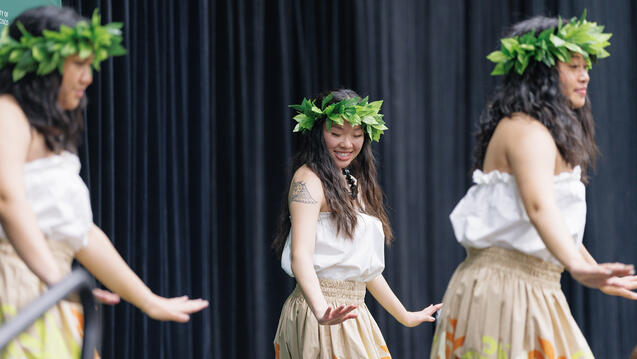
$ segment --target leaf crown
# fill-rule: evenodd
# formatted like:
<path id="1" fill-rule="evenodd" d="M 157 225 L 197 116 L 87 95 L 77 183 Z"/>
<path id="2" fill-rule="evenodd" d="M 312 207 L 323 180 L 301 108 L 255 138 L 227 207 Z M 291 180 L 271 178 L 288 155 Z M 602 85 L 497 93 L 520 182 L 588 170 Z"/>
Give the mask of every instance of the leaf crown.
<path id="1" fill-rule="evenodd" d="M 490 53 L 486 58 L 497 64 L 490 75 L 506 75 L 513 67 L 518 74 L 522 75 L 531 60 L 544 63 L 548 67 L 554 66 L 557 60 L 570 63 L 571 53 L 577 53 L 583 56 L 589 70 L 598 59 L 611 56 L 604 48 L 610 45 L 609 39 L 613 35 L 609 33 L 603 33 L 604 26 L 586 20 L 586 9 L 582 15 L 579 19 L 574 17 L 564 25 L 560 17 L 557 29 L 553 27 L 542 31 L 536 38 L 535 31 L 531 31 L 520 37 L 516 36 L 501 39 L 501 50 Z"/>
<path id="2" fill-rule="evenodd" d="M 122 23 L 112 23 L 100 25 L 101 17 L 97 8 L 93 14 L 90 22 L 80 21 L 72 28 L 62 24 L 59 31 L 44 30 L 41 36 L 34 36 L 27 31 L 22 23 L 18 22 L 17 26 L 22 34 L 19 40 L 13 39 L 8 32 L 9 26 L 5 27 L 0 37 L 0 69 L 15 63 L 12 73 L 13 82 L 17 82 L 28 73 L 33 72 L 41 76 L 47 75 L 56 69 L 62 74 L 65 58 L 76 53 L 82 61 L 93 55 L 92 67 L 99 72 L 100 62 L 111 56 L 118 56 L 126 54 L 125 48 L 121 45 L 122 39 L 121 33 Z"/>
<path id="3" fill-rule="evenodd" d="M 328 104 L 333 98 L 333 94 L 331 93 L 323 99 L 320 108 L 314 103 L 316 101 L 304 98 L 300 105 L 288 105 L 299 113 L 293 117 L 297 123 L 293 131 L 304 133 L 312 129 L 316 121 L 321 118 L 325 117 L 327 129 L 330 129 L 333 124 L 343 125 L 346 120 L 353 126 L 359 125 L 372 141 L 379 141 L 380 137 L 388 127 L 386 127 L 382 116 L 379 112 L 383 102 L 382 100 L 372 102 L 368 102 L 368 97 L 363 98 L 355 97 L 345 99 L 335 103 Z"/>

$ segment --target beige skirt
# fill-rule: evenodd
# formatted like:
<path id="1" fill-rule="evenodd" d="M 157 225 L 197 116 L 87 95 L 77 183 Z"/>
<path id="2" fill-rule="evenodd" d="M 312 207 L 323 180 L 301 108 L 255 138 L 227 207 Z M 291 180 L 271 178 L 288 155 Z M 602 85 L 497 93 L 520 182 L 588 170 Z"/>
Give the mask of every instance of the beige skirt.
<path id="1" fill-rule="evenodd" d="M 365 283 L 361 282 L 342 281 L 319 279 L 322 291 L 329 305 L 333 307 L 353 304 L 357 306 L 355 310 L 357 317 L 336 325 L 319 325 L 318 321 L 306 302 L 298 284 L 286 301 L 283 307 L 274 342 L 276 358 L 312 359 L 316 358 L 325 359 L 354 359 L 359 358 L 372 359 L 391 358 L 387 346 L 379 329 L 364 302 L 366 287 Z"/>
<path id="2" fill-rule="evenodd" d="M 48 311 L 31 326 L 8 344 L 0 353 L 0 359 L 47 358 L 79 358 L 81 353 L 81 347 L 83 332 L 83 314 L 81 305 L 74 302 L 62 301 Z M 23 307 L 27 305 L 46 291 L 46 287 L 29 269 L 17 254 L 7 239 L 0 238 L 0 325 L 17 315 Z M 57 264 L 62 273 L 70 272 L 72 260 L 74 255 L 73 249 L 66 243 L 59 241 L 47 241 Z"/>
<path id="3" fill-rule="evenodd" d="M 560 285 L 560 278 L 563 267 L 517 251 L 496 247 L 484 249 L 469 248 L 467 258 L 461 263 L 453 275 L 443 299 L 444 304 L 432 345 L 431 359 L 463 358 L 526 359 L 576 359 L 593 358 L 590 348 L 572 316 Z"/>

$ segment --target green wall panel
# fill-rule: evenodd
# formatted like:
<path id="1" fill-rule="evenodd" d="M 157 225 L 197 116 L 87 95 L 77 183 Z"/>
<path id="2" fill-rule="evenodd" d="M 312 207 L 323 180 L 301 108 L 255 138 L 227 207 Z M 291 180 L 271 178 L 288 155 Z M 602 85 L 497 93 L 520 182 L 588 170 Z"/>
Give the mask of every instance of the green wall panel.
<path id="1" fill-rule="evenodd" d="M 0 0 L 0 31 L 4 30 L 4 27 L 10 24 L 12 20 L 25 10 L 40 6 L 46 5 L 61 6 L 61 0 Z"/>

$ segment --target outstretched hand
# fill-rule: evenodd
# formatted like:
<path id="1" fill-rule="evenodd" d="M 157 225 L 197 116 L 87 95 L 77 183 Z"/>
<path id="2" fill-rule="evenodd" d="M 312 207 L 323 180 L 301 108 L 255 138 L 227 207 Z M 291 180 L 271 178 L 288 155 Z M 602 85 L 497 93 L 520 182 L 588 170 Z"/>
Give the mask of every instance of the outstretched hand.
<path id="1" fill-rule="evenodd" d="M 634 266 L 621 263 L 605 263 L 599 264 L 581 263 L 568 269 L 572 277 L 583 285 L 592 288 L 613 287 L 619 289 L 625 288 L 625 284 L 620 278 L 634 274 Z"/>
<path id="2" fill-rule="evenodd" d="M 342 305 L 334 309 L 332 307 L 328 307 L 321 318 L 317 317 L 319 324 L 324 325 L 333 325 L 342 323 L 346 320 L 356 318 L 357 314 L 351 312 L 358 307 L 354 305 L 350 305 L 346 306 Z"/>
<path id="3" fill-rule="evenodd" d="M 186 296 L 168 298 L 157 296 L 153 296 L 151 301 L 145 305 L 142 309 L 148 316 L 154 319 L 163 321 L 188 322 L 191 314 L 202 310 L 209 305 L 208 301 L 201 299 L 190 299 Z"/>
<path id="4" fill-rule="evenodd" d="M 612 279 L 622 287 L 612 286 L 603 286 L 599 289 L 604 293 L 609 295 L 620 296 L 632 300 L 637 300 L 637 292 L 633 291 L 637 288 L 637 275 L 632 275 L 628 276 L 620 277 L 615 277 Z"/>
<path id="5" fill-rule="evenodd" d="M 434 322 L 435 318 L 432 316 L 443 306 L 443 302 L 435 305 L 432 304 L 418 312 L 408 312 L 408 316 L 406 322 L 402 324 L 409 327 L 414 327 L 424 322 Z"/>

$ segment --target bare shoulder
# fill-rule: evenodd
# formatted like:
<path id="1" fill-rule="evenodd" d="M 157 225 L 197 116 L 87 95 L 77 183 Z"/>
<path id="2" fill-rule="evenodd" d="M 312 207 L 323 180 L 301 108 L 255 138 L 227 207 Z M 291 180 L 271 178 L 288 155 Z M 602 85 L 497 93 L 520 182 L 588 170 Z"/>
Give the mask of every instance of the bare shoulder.
<path id="1" fill-rule="evenodd" d="M 0 97 L 0 118 L 12 116 L 17 116 L 21 117 L 26 121 L 26 116 L 23 111 L 19 104 L 13 96 L 6 94 L 2 94 Z"/>
<path id="2" fill-rule="evenodd" d="M 295 172 L 290 185 L 289 198 L 289 203 L 296 202 L 311 204 L 321 203 L 323 199 L 323 190 L 320 178 L 310 169 L 304 165 Z"/>
<path id="3" fill-rule="evenodd" d="M 534 118 L 524 113 L 515 113 L 510 117 L 504 118 L 499 124 L 498 129 L 507 145 L 511 145 L 515 147 L 526 147 L 543 146 L 556 147 L 555 143 L 551 134 L 547 127 Z"/>
<path id="4" fill-rule="evenodd" d="M 313 186 L 317 185 L 322 188 L 321 181 L 317 174 L 313 171 L 308 167 L 308 166 L 304 165 L 295 171 L 293 178 L 293 181 L 303 181 L 312 184 Z"/>
<path id="5" fill-rule="evenodd" d="M 5 94 L 0 96 L 0 129 L 7 134 L 14 136 L 16 132 L 30 136 L 30 126 L 27 118 L 23 110 L 13 96 Z"/>
<path id="6" fill-rule="evenodd" d="M 502 126 L 500 136 L 508 165 L 512 172 L 517 176 L 526 169 L 530 169 L 533 172 L 545 171 L 550 172 L 554 169 L 556 161 L 559 157 L 559 152 L 556 144 L 548 128 L 532 117 L 524 114 L 515 114 L 509 118 L 506 118 L 501 121 Z"/>

